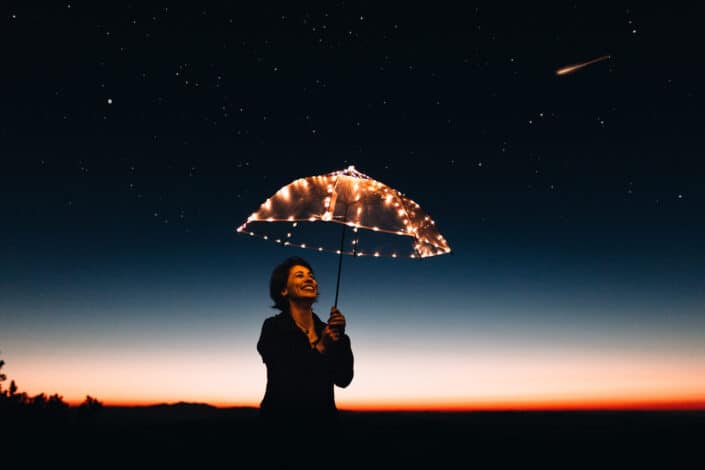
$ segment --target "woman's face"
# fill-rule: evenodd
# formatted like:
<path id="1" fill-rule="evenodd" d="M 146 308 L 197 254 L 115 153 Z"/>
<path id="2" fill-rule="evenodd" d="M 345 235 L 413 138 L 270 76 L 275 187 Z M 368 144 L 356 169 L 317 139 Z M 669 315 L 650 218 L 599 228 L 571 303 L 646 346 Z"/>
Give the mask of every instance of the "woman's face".
<path id="1" fill-rule="evenodd" d="M 317 298 L 318 294 L 317 282 L 313 274 L 314 273 L 304 266 L 296 265 L 290 268 L 286 288 L 282 291 L 282 295 L 292 300 L 298 300 L 309 299 L 314 300 Z"/>

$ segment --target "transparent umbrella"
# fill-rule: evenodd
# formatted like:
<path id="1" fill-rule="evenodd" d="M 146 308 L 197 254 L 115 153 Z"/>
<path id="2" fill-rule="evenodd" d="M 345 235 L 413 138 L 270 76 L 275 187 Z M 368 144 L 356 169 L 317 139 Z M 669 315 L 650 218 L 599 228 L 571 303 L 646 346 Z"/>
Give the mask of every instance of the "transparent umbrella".
<path id="1" fill-rule="evenodd" d="M 235 230 L 239 233 L 268 240 L 286 246 L 291 246 L 323 252 L 333 252 L 339 255 L 335 302 L 337 306 L 343 255 L 357 256 L 426 258 L 451 252 L 451 248 L 429 215 L 414 201 L 399 191 L 360 172 L 352 166 L 345 169 L 325 174 L 300 178 L 284 186 L 271 196 Z M 346 245 L 346 231 L 349 226 L 353 235 Z M 340 234 L 330 233 L 336 223 Z"/>

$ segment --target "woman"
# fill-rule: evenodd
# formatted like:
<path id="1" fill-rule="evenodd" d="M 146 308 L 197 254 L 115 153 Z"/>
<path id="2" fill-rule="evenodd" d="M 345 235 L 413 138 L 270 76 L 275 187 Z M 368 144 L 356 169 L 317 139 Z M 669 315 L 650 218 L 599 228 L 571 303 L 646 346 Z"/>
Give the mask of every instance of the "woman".
<path id="1" fill-rule="evenodd" d="M 270 295 L 280 313 L 264 320 L 257 348 L 267 369 L 267 382 L 265 394 L 261 403 L 260 412 L 266 423 L 275 425 L 274 430 L 284 431 L 290 426 L 300 429 L 304 426 L 324 426 L 336 424 L 338 414 L 334 397 L 334 385 L 345 387 L 351 383 L 353 376 L 353 356 L 349 337 L 345 333 L 346 319 L 339 310 L 333 306 L 326 324 L 313 312 L 312 307 L 318 297 L 318 285 L 311 266 L 301 257 L 289 257 L 275 268 L 270 278 Z"/>

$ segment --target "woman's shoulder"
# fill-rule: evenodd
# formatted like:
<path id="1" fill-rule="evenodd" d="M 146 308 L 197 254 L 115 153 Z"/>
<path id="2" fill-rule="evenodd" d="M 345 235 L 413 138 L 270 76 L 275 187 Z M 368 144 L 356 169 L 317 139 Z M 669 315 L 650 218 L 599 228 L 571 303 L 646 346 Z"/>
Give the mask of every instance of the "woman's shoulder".
<path id="1" fill-rule="evenodd" d="M 288 320 L 287 315 L 285 312 L 279 312 L 279 313 L 268 317 L 264 320 L 264 324 L 277 324 L 284 323 Z"/>

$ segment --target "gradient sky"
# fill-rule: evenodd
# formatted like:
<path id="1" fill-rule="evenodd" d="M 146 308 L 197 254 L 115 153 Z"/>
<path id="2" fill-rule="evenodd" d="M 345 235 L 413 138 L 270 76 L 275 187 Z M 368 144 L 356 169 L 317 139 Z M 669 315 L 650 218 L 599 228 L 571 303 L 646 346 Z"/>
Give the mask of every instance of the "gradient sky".
<path id="1" fill-rule="evenodd" d="M 100 5 L 71 1 L 49 6 L 0 6 L 0 40 L 7 45 L 0 94 L 0 192 L 0 356 L 6 363 L 3 371 L 29 394 L 58 393 L 73 404 L 90 395 L 109 404 L 189 401 L 257 407 L 266 384 L 265 369 L 255 348 L 263 319 L 273 314 L 267 286 L 272 268 L 287 255 L 304 255 L 316 269 L 322 294 L 314 309 L 324 320 L 334 300 L 337 256 L 275 245 L 233 232 L 269 196 L 294 179 L 352 166 L 410 196 L 432 216 L 454 253 L 423 260 L 344 258 L 339 305 L 347 318 L 355 359 L 355 377 L 348 389 L 335 389 L 339 408 L 705 407 L 705 196 L 702 133 L 704 60 L 698 48 L 702 29 L 694 12 L 675 7 L 567 2 L 561 6 L 495 6 L 489 1 L 453 7 L 388 9 L 374 4 L 333 3 L 191 6 Z M 556 70 L 606 55 L 611 58 L 559 76 Z"/>

